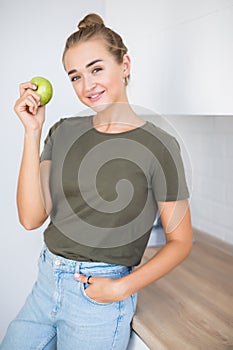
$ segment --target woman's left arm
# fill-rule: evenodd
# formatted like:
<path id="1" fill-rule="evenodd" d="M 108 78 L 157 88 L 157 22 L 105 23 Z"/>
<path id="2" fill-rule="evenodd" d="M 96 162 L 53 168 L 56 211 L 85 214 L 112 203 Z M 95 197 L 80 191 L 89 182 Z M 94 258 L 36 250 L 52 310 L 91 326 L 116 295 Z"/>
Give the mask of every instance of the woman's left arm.
<path id="1" fill-rule="evenodd" d="M 122 300 L 150 284 L 156 281 L 168 273 L 186 258 L 190 253 L 192 246 L 192 229 L 189 204 L 188 200 L 181 200 L 173 202 L 158 202 L 158 207 L 160 214 L 161 220 L 166 237 L 166 245 L 159 250 L 149 261 L 135 269 L 132 273 L 116 280 L 102 277 L 91 277 L 91 284 L 87 291 L 88 295 L 96 301 L 105 303 Z M 75 278 L 82 283 L 86 283 L 88 277 L 75 274 Z"/>
<path id="2" fill-rule="evenodd" d="M 192 228 L 189 204 L 188 200 L 179 200 L 181 201 L 169 202 L 159 202 L 158 206 L 162 223 L 166 238 L 166 244 L 151 259 L 141 266 L 137 268 L 130 274 L 118 280 L 119 285 L 118 286 L 120 293 L 124 298 L 138 291 L 151 283 L 156 281 L 168 273 L 185 259 L 190 253 L 192 246 Z"/>

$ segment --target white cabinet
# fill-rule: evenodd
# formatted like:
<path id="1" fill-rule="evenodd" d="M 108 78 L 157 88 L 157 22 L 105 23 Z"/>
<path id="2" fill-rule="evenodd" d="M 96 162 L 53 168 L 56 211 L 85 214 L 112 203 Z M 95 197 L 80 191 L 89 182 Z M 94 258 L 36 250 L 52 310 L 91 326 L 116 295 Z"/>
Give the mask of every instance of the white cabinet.
<path id="1" fill-rule="evenodd" d="M 135 332 L 132 332 L 131 339 L 130 337 L 130 342 L 128 346 L 127 350 L 150 350 L 141 339 Z"/>

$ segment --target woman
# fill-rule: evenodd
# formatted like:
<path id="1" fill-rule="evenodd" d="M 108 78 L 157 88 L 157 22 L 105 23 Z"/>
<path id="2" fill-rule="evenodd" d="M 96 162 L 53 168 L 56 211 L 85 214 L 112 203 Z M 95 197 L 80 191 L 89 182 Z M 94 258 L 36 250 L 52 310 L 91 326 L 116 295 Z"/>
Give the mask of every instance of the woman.
<path id="1" fill-rule="evenodd" d="M 178 143 L 173 137 L 151 123 L 140 118 L 133 110 L 128 101 L 126 89 L 130 74 L 130 58 L 120 36 L 106 26 L 97 14 L 89 14 L 79 23 L 78 30 L 67 39 L 63 57 L 64 68 L 80 101 L 95 112 L 93 116 L 63 118 L 52 126 L 45 141 L 43 152 L 39 155 L 41 132 L 45 117 L 45 107 L 40 105 L 40 98 L 31 82 L 20 84 L 20 97 L 15 105 L 15 111 L 25 127 L 25 137 L 23 155 L 18 182 L 17 197 L 19 220 L 28 231 L 41 226 L 50 215 L 50 222 L 44 233 L 45 244 L 40 255 L 38 279 L 23 308 L 9 327 L 1 346 L 1 350 L 54 349 L 68 350 L 73 349 L 126 349 L 129 340 L 131 323 L 136 307 L 137 292 L 165 275 L 186 258 L 190 252 L 192 244 L 192 233 L 186 181 Z M 138 268 L 147 243 L 158 210 L 166 236 L 166 245 L 148 262 Z"/>

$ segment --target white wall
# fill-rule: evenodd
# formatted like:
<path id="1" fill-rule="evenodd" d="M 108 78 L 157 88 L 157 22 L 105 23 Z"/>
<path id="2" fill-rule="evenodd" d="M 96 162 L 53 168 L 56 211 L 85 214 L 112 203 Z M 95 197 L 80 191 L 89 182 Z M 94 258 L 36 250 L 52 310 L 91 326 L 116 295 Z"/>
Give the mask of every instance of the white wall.
<path id="1" fill-rule="evenodd" d="M 36 75 L 41 75 L 50 79 L 54 86 L 54 97 L 47 107 L 47 120 L 44 126 L 44 137 L 52 123 L 63 115 L 72 114 L 85 108 L 77 100 L 61 64 L 61 57 L 66 37 L 74 31 L 79 20 L 86 14 L 90 12 L 96 12 L 104 16 L 104 0 L 71 0 L 67 2 L 52 0 L 48 1 L 42 0 L 38 2 L 27 0 L 16 1 L 12 0 L 1 0 L 0 7 L 0 26 L 1 58 L 0 73 L 1 79 L 0 90 L 1 112 L 1 181 L 2 187 L 0 199 L 1 203 L 1 252 L 0 257 L 1 277 L 0 300 L 0 340 L 8 324 L 22 305 L 35 279 L 37 270 L 36 262 L 42 243 L 42 232 L 48 222 L 41 228 L 31 232 L 25 231 L 18 222 L 15 198 L 18 172 L 22 153 L 23 137 L 23 129 L 17 117 L 13 111 L 13 105 L 18 95 L 18 84 L 31 78 Z"/>
<path id="2" fill-rule="evenodd" d="M 168 129 L 167 125 L 172 125 L 178 130 L 188 155 L 191 167 L 187 168 L 187 173 L 192 175 L 191 187 L 192 185 L 191 208 L 193 226 L 216 237 L 233 244 L 233 233 L 232 229 L 233 225 L 233 184 L 232 180 L 233 166 L 233 117 L 221 116 L 179 116 L 166 116 L 164 126 Z"/>
<path id="3" fill-rule="evenodd" d="M 179 114 L 220 115 L 233 113 L 233 101 L 232 97 L 233 85 L 233 69 L 232 65 L 233 57 L 233 47 L 231 43 L 233 34 L 233 4 L 232 0 L 178 0 L 174 1 L 170 0 L 166 0 L 164 3 L 165 20 L 163 24 L 162 33 L 163 89 L 163 94 L 160 107 L 163 114 Z"/>
<path id="4" fill-rule="evenodd" d="M 232 180 L 233 166 L 233 116 L 179 115 L 169 115 L 165 116 L 148 116 L 149 119 L 176 137 L 180 144 L 185 167 L 186 175 L 191 196 L 190 200 L 193 226 L 226 242 L 233 244 L 233 233 L 232 229 L 233 225 L 233 184 Z M 162 236 L 158 230 L 155 230 L 156 237 L 150 237 L 151 244 L 155 244 L 160 241 Z"/>
<path id="5" fill-rule="evenodd" d="M 128 89 L 131 103 L 146 109 L 161 113 L 159 101 L 163 98 L 161 89 L 162 79 L 161 69 L 162 65 L 161 46 L 161 29 L 163 18 L 163 11 L 161 1 L 148 0 L 138 1 L 130 0 L 126 1 L 122 0 L 113 0 L 111 1 L 106 1 L 106 24 L 121 34 L 127 47 L 128 47 L 132 63 L 131 80 Z"/>
<path id="6" fill-rule="evenodd" d="M 113 0 L 106 2 L 106 16 L 110 25 L 121 33 L 129 47 L 133 63 L 131 88 L 131 102 L 163 114 L 187 114 L 214 115 L 232 114 L 233 108 L 232 92 L 233 88 L 233 48 L 232 44 L 233 28 L 233 0 L 151 0 L 135 1 Z"/>

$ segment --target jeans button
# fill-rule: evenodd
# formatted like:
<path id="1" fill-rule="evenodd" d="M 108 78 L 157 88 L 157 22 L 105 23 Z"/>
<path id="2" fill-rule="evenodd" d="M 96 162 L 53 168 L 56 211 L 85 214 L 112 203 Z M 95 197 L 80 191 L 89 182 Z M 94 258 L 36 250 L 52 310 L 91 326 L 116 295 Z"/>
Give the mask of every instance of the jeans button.
<path id="1" fill-rule="evenodd" d="M 58 266 L 61 264 L 60 260 L 55 260 L 55 265 Z"/>

